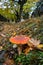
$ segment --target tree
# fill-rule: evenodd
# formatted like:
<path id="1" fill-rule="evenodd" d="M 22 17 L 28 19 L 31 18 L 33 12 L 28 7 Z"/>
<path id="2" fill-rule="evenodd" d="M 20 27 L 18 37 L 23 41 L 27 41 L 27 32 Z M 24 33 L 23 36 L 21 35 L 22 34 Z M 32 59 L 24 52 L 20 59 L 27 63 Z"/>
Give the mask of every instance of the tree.
<path id="1" fill-rule="evenodd" d="M 16 11 L 17 21 L 16 22 L 22 21 L 21 20 L 21 16 L 23 9 L 23 5 L 28 1 L 26 0 L 17 0 L 19 1 L 13 0 L 14 3 L 14 1 L 17 2 L 20 6 L 19 14 L 17 10 Z"/>
<path id="2" fill-rule="evenodd" d="M 5 9 L 1 8 L 3 9 L 0 9 L 1 10 L 0 14 L 1 14 L 10 19 L 14 21 L 15 19 L 15 22 L 19 22 L 21 20 L 21 16 L 25 17 L 23 18 L 25 19 L 29 18 L 29 12 L 31 12 L 31 6 L 32 8 L 35 4 L 33 3 L 37 1 L 38 0 L 8 0 L 8 2 L 2 3 L 7 7 Z M 10 9 L 9 7 L 10 5 Z M 4 12 L 4 13 L 3 14 L 3 12 Z M 6 13 L 5 14 L 5 12 L 6 12 Z"/>
<path id="3" fill-rule="evenodd" d="M 33 3 L 38 1 L 36 0 L 30 0 L 32 1 L 28 0 L 18 0 L 18 3 L 20 6 L 20 7 L 19 15 L 17 11 L 16 10 L 17 14 L 16 14 L 18 18 L 19 16 L 19 22 L 21 19 L 22 14 L 24 19 L 30 18 L 29 17 L 29 12 L 31 12 L 31 7 L 35 5 L 35 3 Z M 16 0 L 15 1 L 17 2 Z"/>

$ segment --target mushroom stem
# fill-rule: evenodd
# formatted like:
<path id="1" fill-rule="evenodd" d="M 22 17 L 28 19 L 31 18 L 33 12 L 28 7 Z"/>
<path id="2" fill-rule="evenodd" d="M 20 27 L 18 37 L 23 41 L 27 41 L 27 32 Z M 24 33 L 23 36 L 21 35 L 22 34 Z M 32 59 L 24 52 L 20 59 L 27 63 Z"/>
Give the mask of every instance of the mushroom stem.
<path id="1" fill-rule="evenodd" d="M 20 55 L 22 51 L 22 46 L 20 45 L 18 45 L 18 54 Z"/>

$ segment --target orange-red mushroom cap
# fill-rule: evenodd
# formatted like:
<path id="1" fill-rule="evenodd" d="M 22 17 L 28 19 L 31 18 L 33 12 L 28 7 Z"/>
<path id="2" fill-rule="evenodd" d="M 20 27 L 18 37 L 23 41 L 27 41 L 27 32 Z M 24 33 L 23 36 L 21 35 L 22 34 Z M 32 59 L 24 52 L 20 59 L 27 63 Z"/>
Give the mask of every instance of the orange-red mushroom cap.
<path id="1" fill-rule="evenodd" d="M 24 44 L 28 43 L 29 38 L 30 39 L 28 36 L 22 35 L 16 35 L 15 37 L 11 37 L 10 40 L 11 43 L 16 44 Z"/>

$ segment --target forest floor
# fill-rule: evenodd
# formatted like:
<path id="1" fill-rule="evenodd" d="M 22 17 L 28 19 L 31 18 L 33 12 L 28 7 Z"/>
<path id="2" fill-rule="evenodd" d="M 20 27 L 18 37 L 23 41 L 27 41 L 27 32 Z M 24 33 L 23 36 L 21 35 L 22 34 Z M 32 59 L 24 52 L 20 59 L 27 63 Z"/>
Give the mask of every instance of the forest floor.
<path id="1" fill-rule="evenodd" d="M 28 30 L 28 26 L 29 20 L 27 20 L 24 22 L 15 23 L 13 24 L 14 23 L 4 22 L 0 22 L 0 43 L 2 41 L 3 43 L 2 38 L 5 39 L 3 38 L 8 38 L 12 36 L 12 35 L 25 34 L 25 30 L 26 32 Z"/>
<path id="2" fill-rule="evenodd" d="M 15 35 L 24 34 L 23 32 L 25 29 L 25 24 L 27 23 L 28 24 L 28 22 L 27 21 L 29 20 L 27 20 L 24 24 L 24 22 L 14 23 L 15 24 L 7 22 L 2 22 L 0 21 L 0 65 L 2 65 L 1 62 L 4 65 L 6 64 L 7 65 L 13 65 L 14 63 L 13 59 L 9 59 L 7 55 L 6 57 L 7 54 L 8 53 L 9 55 L 8 51 L 7 53 L 4 52 L 4 54 L 3 53 L 3 47 L 5 47 L 5 49 L 4 51 L 6 50 L 7 47 L 7 50 L 11 51 L 10 50 L 8 46 L 8 49 L 7 46 L 9 43 L 9 39 L 10 37 Z M 5 58 L 6 58 L 6 61 L 4 63 L 3 62 L 2 57 L 3 59 L 3 55 L 4 57 Z M 9 62 L 9 63 L 8 64 L 8 62 Z M 23 30 L 23 31 L 22 31 L 22 30 Z"/>
<path id="3" fill-rule="evenodd" d="M 9 42 L 9 38 L 12 36 L 23 34 L 24 35 L 28 35 L 29 37 L 29 32 L 30 32 L 29 28 L 34 25 L 36 24 L 41 21 L 38 19 L 37 18 L 37 22 L 36 19 L 32 19 L 31 21 L 31 19 L 27 19 L 27 20 L 23 22 L 15 23 L 3 22 L 0 21 L 0 61 L 0 65 L 2 65 L 1 63 L 3 63 L 3 65 L 9 65 L 14 65 L 14 61 L 13 58 L 11 59 L 9 58 L 9 54 L 11 58 L 12 56 L 12 53 L 10 52 L 14 52 L 13 54 L 15 54 L 15 52 L 13 48 L 12 50 L 12 44 L 10 49 Z M 3 62 L 3 55 L 5 59 Z M 34 22 L 36 21 L 36 23 Z M 3 52 L 4 50 L 4 54 Z M 32 25 L 31 24 L 32 22 Z M 9 62 L 9 63 L 8 64 L 8 62 Z M 18 63 L 18 65 L 19 65 L 19 64 Z"/>

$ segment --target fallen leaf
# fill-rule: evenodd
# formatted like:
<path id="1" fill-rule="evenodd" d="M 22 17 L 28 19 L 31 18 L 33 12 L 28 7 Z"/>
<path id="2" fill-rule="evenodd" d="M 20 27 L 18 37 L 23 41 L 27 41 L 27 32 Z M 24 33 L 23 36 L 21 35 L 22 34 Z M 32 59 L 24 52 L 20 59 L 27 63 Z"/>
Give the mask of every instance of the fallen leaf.
<path id="1" fill-rule="evenodd" d="M 26 54 L 32 50 L 32 48 L 31 47 L 27 47 L 24 51 L 25 55 Z"/>
<path id="2" fill-rule="evenodd" d="M 2 45 L 1 47 L 0 45 L 0 52 L 3 48 Z"/>
<path id="3" fill-rule="evenodd" d="M 7 59 L 4 63 L 3 65 L 13 65 L 14 63 L 15 62 L 11 59 Z"/>
<path id="4" fill-rule="evenodd" d="M 39 40 L 32 38 L 28 41 L 30 42 L 30 46 L 32 46 L 32 45 L 36 47 L 36 46 L 40 44 L 40 40 Z M 29 43 L 28 44 L 29 46 Z"/>
<path id="5" fill-rule="evenodd" d="M 36 47 L 39 48 L 43 48 L 43 44 L 40 44 Z"/>
<path id="6" fill-rule="evenodd" d="M 16 32 L 14 32 L 13 35 L 16 35 Z"/>

